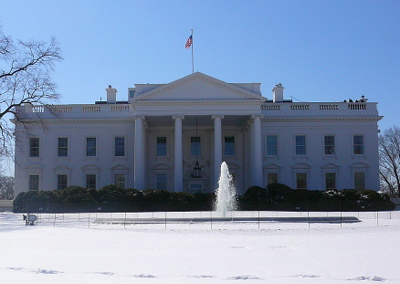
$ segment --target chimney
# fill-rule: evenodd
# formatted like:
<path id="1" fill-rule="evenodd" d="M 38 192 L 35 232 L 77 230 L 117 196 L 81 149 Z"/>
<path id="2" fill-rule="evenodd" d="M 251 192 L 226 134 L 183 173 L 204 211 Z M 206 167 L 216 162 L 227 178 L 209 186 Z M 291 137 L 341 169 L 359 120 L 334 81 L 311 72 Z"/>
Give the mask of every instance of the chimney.
<path id="1" fill-rule="evenodd" d="M 283 90 L 284 88 L 281 83 L 279 83 L 272 89 L 273 95 L 273 102 L 282 102 L 283 100 Z"/>
<path id="2" fill-rule="evenodd" d="M 116 103 L 116 97 L 117 89 L 113 88 L 112 87 L 110 84 L 106 90 L 107 94 L 107 103 Z"/>

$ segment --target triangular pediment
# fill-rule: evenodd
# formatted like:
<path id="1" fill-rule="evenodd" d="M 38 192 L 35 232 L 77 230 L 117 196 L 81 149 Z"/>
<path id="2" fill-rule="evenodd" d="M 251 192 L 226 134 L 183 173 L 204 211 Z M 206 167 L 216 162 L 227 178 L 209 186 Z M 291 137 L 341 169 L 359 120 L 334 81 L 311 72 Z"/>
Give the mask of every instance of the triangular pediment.
<path id="1" fill-rule="evenodd" d="M 328 163 L 326 164 L 322 166 L 321 165 L 321 169 L 338 169 L 341 167 L 333 163 Z"/>
<path id="2" fill-rule="evenodd" d="M 270 170 L 278 170 L 282 168 L 282 167 L 277 164 L 273 163 L 268 164 L 266 167 L 263 168 Z"/>
<path id="3" fill-rule="evenodd" d="M 164 85 L 157 85 L 156 87 L 138 94 L 133 98 L 133 102 L 136 101 L 208 101 L 214 100 L 225 101 L 265 101 L 265 98 L 261 96 L 258 83 L 250 84 L 231 84 L 209 76 L 199 72 L 197 72 L 190 75 Z"/>

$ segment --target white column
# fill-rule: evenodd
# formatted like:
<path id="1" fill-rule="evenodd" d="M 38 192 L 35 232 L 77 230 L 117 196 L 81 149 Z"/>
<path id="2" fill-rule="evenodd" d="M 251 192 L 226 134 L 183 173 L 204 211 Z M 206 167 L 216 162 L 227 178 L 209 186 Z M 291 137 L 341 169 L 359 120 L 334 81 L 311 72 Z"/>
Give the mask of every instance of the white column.
<path id="1" fill-rule="evenodd" d="M 218 180 L 220 172 L 220 169 L 222 161 L 222 132 L 221 121 L 224 117 L 224 115 L 211 115 L 214 120 L 214 184 L 216 189 L 218 185 Z"/>
<path id="2" fill-rule="evenodd" d="M 175 127 L 174 131 L 175 135 L 174 156 L 174 186 L 175 192 L 178 192 L 183 191 L 183 158 L 182 135 L 182 120 L 184 119 L 184 115 L 173 115 L 172 118 L 174 119 L 175 123 Z"/>
<path id="3" fill-rule="evenodd" d="M 135 121 L 135 126 L 134 149 L 134 187 L 139 190 L 144 190 L 144 153 L 144 142 L 143 127 L 144 115 L 138 115 L 134 117 Z"/>
<path id="4" fill-rule="evenodd" d="M 254 178 L 253 180 L 255 185 L 262 187 L 263 187 L 262 163 L 262 144 L 261 123 L 261 119 L 262 115 L 258 114 L 254 115 L 252 115 L 253 121 L 253 128 L 252 126 L 253 134 L 253 145 L 254 169 L 253 174 Z"/>

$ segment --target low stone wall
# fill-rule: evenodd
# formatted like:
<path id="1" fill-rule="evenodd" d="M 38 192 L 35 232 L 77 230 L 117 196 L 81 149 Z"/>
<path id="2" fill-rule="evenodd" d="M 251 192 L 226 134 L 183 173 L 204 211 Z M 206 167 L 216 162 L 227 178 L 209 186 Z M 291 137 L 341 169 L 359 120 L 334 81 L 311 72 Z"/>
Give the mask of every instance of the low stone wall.
<path id="1" fill-rule="evenodd" d="M 13 200 L 0 200 L 0 212 L 9 211 L 13 211 Z"/>

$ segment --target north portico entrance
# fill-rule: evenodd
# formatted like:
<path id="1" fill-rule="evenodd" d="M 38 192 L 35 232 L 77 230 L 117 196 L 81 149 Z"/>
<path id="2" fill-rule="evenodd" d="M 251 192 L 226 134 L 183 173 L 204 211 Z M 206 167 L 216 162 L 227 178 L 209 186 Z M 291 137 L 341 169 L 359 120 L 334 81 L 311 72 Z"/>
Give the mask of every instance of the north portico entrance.
<path id="1" fill-rule="evenodd" d="M 135 130 L 134 137 L 134 186 L 139 189 L 152 188 L 192 192 L 213 192 L 217 186 L 221 162 L 226 161 L 235 177 L 235 182 L 240 189 L 250 185 L 262 185 L 261 106 L 265 99 L 257 93 L 257 86 L 237 85 L 229 84 L 198 72 L 166 85 L 157 85 L 153 88 L 147 85 L 135 85 L 135 96 L 130 100 L 134 111 Z M 198 174 L 193 174 L 196 167 Z M 256 92 L 249 91 L 252 87 Z"/>
<path id="2" fill-rule="evenodd" d="M 139 174 L 143 175 L 143 188 L 153 188 L 192 192 L 209 192 L 214 191 L 217 185 L 221 162 L 226 161 L 235 177 L 235 181 L 238 188 L 242 188 L 248 184 L 252 184 L 256 181 L 248 171 L 256 172 L 256 160 L 262 156 L 261 143 L 254 143 L 261 139 L 261 133 L 256 134 L 257 121 L 261 117 L 252 115 L 173 115 L 171 116 L 143 116 L 135 118 L 135 144 L 140 147 L 134 147 L 135 163 L 135 178 L 139 178 Z M 194 176 L 193 172 L 197 162 L 200 169 L 200 176 Z M 258 130 L 261 132 L 260 124 Z M 262 174 L 260 169 L 260 180 Z"/>

